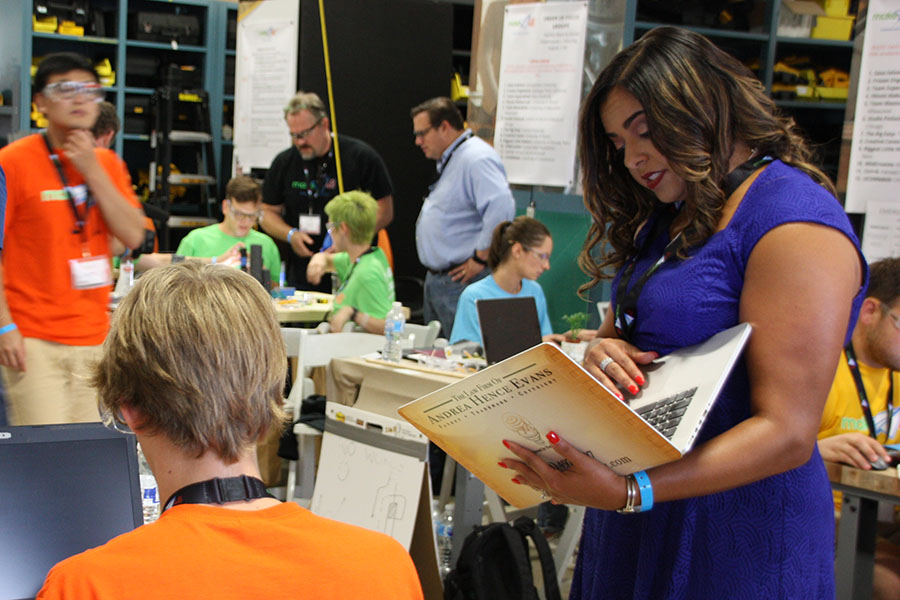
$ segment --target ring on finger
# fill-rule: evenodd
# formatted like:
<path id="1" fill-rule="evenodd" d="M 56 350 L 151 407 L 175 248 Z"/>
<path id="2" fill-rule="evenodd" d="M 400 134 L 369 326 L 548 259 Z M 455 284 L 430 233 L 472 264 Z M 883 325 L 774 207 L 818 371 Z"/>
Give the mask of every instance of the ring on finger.
<path id="1" fill-rule="evenodd" d="M 614 358 L 608 356 L 602 360 L 599 365 L 600 370 L 606 373 L 607 369 L 610 364 L 614 363 Z"/>

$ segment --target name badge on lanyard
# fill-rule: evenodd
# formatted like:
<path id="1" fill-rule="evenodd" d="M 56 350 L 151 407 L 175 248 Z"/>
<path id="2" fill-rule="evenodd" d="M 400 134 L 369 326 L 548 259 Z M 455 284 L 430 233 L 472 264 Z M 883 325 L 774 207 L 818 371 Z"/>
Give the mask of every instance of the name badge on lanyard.
<path id="1" fill-rule="evenodd" d="M 71 275 L 73 288 L 78 289 L 92 289 L 112 285 L 112 276 L 109 258 L 104 255 L 100 256 L 88 256 L 69 260 L 70 271 Z"/>
<path id="2" fill-rule="evenodd" d="M 314 235 L 319 235 L 321 232 L 321 216 L 317 214 L 299 215 L 299 230 L 304 233 Z"/>
<path id="3" fill-rule="evenodd" d="M 89 191 L 86 186 L 69 186 L 64 173 L 63 168 L 58 156 L 53 150 L 48 136 L 45 131 L 42 136 L 46 145 L 50 159 L 57 171 L 75 220 L 74 234 L 80 237 L 83 257 L 69 260 L 69 264 L 73 289 L 91 289 L 112 285 L 112 273 L 109 259 L 107 255 L 91 256 L 86 229 L 92 200 Z M 82 211 L 78 210 L 81 205 Z"/>

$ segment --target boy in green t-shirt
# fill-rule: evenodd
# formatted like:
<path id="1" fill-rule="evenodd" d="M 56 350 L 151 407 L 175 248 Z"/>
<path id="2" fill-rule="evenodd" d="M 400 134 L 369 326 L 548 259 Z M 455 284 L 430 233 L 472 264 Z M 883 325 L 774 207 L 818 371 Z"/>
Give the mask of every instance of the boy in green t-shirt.
<path id="1" fill-rule="evenodd" d="M 384 319 L 395 299 L 392 271 L 382 250 L 370 245 L 375 229 L 378 208 L 377 203 L 369 194 L 361 191 L 351 191 L 337 196 L 326 204 L 325 211 L 329 219 L 327 228 L 333 240 L 334 253 L 323 251 L 312 256 L 307 269 L 307 279 L 315 285 L 320 281 L 325 272 L 336 272 L 339 279 L 339 287 L 334 299 L 334 310 L 328 319 L 332 331 L 341 331 L 345 323 L 352 321 L 368 332 L 379 333 L 384 332 Z"/>
<path id="2" fill-rule="evenodd" d="M 261 207 L 262 196 L 260 187 L 252 178 L 245 176 L 238 176 L 231 179 L 226 186 L 226 198 L 222 203 L 223 221 L 217 224 L 192 230 L 179 244 L 176 254 L 188 257 L 219 257 L 240 242 L 249 249 L 253 244 L 262 246 L 263 267 L 268 269 L 272 280 L 277 282 L 280 274 L 280 256 L 276 245 L 268 235 L 253 229 L 253 225 L 258 222 L 262 212 Z"/>

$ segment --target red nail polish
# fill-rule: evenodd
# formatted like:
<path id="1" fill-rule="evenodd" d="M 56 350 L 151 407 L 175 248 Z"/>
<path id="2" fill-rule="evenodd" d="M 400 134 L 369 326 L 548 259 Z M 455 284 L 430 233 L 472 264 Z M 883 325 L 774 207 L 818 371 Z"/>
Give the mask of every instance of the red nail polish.
<path id="1" fill-rule="evenodd" d="M 504 446 L 508 449 L 510 449 L 510 445 L 508 441 L 507 440 L 503 440 L 502 442 Z"/>
<path id="2" fill-rule="evenodd" d="M 636 377 L 635 380 L 639 386 L 643 386 L 645 383 L 645 379 L 641 376 L 640 375 Z"/>
<path id="3" fill-rule="evenodd" d="M 547 438 L 551 444 L 555 444 L 559 442 L 559 437 L 555 432 L 551 431 L 546 434 Z"/>
<path id="4" fill-rule="evenodd" d="M 521 485 L 522 483 L 519 479 L 515 478 L 512 478 L 511 480 L 513 483 Z"/>
<path id="5" fill-rule="evenodd" d="M 639 389 L 636 384 L 631 384 L 627 389 L 632 395 L 636 395 L 639 391 Z"/>
<path id="6" fill-rule="evenodd" d="M 618 399 L 622 401 L 624 401 L 624 397 L 620 392 L 616 391 L 615 394 Z"/>
<path id="7" fill-rule="evenodd" d="M 507 469 L 505 468 L 510 468 L 503 462 L 498 462 L 497 464 L 502 468 Z"/>

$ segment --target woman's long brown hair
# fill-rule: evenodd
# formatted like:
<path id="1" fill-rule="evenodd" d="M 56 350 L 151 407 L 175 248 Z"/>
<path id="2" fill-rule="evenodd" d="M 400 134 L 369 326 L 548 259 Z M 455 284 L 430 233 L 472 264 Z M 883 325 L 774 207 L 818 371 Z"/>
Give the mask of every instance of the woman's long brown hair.
<path id="1" fill-rule="evenodd" d="M 827 176 L 812 163 L 812 154 L 791 118 L 781 116 L 761 84 L 744 65 L 700 34 L 669 26 L 652 30 L 618 54 L 599 76 L 581 108 L 579 153 L 583 174 L 584 203 L 594 219 L 579 257 L 579 266 L 592 278 L 578 290 L 581 294 L 611 274 L 608 268 L 619 269 L 636 251 L 634 240 L 637 229 L 660 204 L 655 195 L 634 180 L 607 135 L 601 119 L 601 110 L 611 90 L 617 86 L 631 93 L 643 106 L 652 142 L 669 163 L 671 170 L 688 184 L 684 209 L 687 226 L 682 232 L 685 243 L 680 253 L 683 259 L 690 248 L 702 245 L 716 230 L 726 198 L 722 188 L 736 142 L 743 141 L 760 156 L 770 155 L 805 172 L 834 195 L 835 190 Z M 607 240 L 612 249 L 603 250 Z"/>

